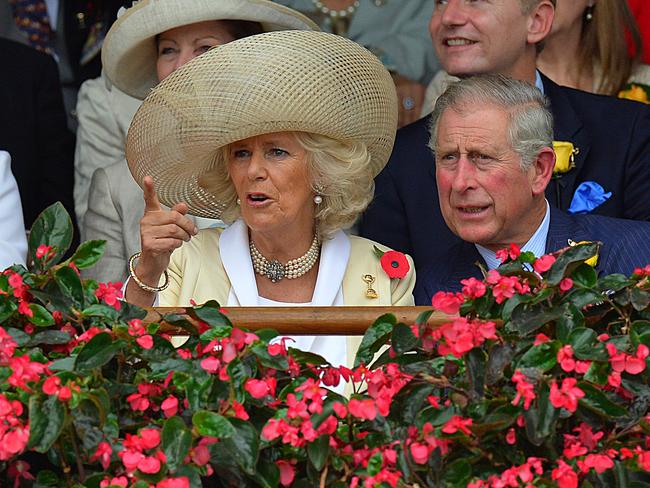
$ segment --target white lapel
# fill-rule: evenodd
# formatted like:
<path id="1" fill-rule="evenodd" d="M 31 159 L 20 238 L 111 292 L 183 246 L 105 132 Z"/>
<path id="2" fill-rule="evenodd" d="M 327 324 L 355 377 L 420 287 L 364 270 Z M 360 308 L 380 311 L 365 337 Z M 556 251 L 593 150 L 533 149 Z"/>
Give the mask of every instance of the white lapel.
<path id="1" fill-rule="evenodd" d="M 351 246 L 349 238 L 344 232 L 339 230 L 335 234 L 332 238 L 323 242 L 318 274 L 312 301 L 312 306 L 322 306 L 343 305 L 342 286 L 343 279 L 348 264 Z"/>
<path id="2" fill-rule="evenodd" d="M 229 295 L 228 306 L 258 306 L 258 292 L 249 249 L 248 228 L 242 220 L 238 220 L 224 230 L 220 237 L 219 246 L 222 262 L 232 286 Z"/>

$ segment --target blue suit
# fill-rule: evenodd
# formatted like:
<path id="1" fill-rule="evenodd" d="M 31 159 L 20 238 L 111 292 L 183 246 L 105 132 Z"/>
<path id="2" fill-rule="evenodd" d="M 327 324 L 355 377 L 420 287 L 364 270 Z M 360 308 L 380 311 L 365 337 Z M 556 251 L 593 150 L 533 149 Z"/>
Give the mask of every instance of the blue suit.
<path id="1" fill-rule="evenodd" d="M 571 215 L 552 207 L 549 228 L 546 243 L 546 252 L 548 253 L 568 246 L 568 239 L 578 242 L 583 241 L 599 241 L 603 243 L 596 268 L 600 276 L 614 273 L 631 274 L 636 267 L 642 267 L 650 263 L 650 222 L 641 222 L 594 215 Z M 417 281 L 414 293 L 416 305 L 430 305 L 432 296 L 438 291 L 460 291 L 462 287 L 460 280 L 471 277 L 483 278 L 477 263 L 485 264 L 474 244 L 458 240 L 441 259 L 424 269 L 418 271 Z"/>
<path id="2" fill-rule="evenodd" d="M 576 167 L 548 185 L 546 195 L 549 203 L 565 210 L 569 206 L 576 187 L 583 181 L 595 181 L 612 194 L 610 199 L 595 209 L 593 213 L 615 217 L 639 220 L 650 220 L 650 108 L 643 104 L 596 95 L 560 86 L 542 75 L 544 90 L 550 101 L 555 123 L 554 136 L 557 141 L 571 141 L 580 150 L 575 159 Z M 359 230 L 361 235 L 411 255 L 418 273 L 432 263 L 440 260 L 458 240 L 447 227 L 440 212 L 435 176 L 435 161 L 428 147 L 430 115 L 399 130 L 391 158 L 388 164 L 376 179 L 375 198 L 361 220 Z"/>

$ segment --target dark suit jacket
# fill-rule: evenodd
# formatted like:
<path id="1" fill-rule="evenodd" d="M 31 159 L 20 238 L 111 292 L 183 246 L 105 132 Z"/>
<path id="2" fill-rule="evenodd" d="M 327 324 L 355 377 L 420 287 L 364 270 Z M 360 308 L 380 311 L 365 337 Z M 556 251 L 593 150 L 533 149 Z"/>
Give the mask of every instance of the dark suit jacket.
<path id="1" fill-rule="evenodd" d="M 0 148 L 9 152 L 12 158 L 12 171 L 18 183 L 26 228 L 30 227 L 37 216 L 44 208 L 56 201 L 61 201 L 74 218 L 73 189 L 73 177 L 74 139 L 67 127 L 56 63 L 51 57 L 27 46 L 0 38 L 0 136 Z"/>
<path id="2" fill-rule="evenodd" d="M 546 77 L 542 77 L 545 92 L 550 100 L 555 123 L 555 140 L 572 142 L 580 151 L 575 160 L 576 167 L 556 181 L 552 181 L 547 189 L 547 197 L 550 203 L 564 209 L 568 208 L 576 188 L 582 181 L 595 181 L 612 194 L 611 198 L 592 212 L 597 214 L 639 220 L 650 220 L 650 112 L 650 108 L 643 104 L 596 95 L 556 85 Z M 430 115 L 399 130 L 391 158 L 388 164 L 376 179 L 375 198 L 361 220 L 359 230 L 361 235 L 411 255 L 419 272 L 449 250 L 459 240 L 448 229 L 440 212 L 435 176 L 435 161 L 428 147 Z"/>
<path id="3" fill-rule="evenodd" d="M 571 215 L 551 207 L 551 215 L 546 243 L 546 252 L 549 253 L 568 246 L 568 239 L 578 242 L 583 241 L 599 241 L 603 243 L 596 268 L 597 272 L 603 276 L 615 273 L 630 275 L 636 267 L 642 267 L 650 263 L 650 222 L 641 222 L 594 215 Z M 476 262 L 486 266 L 474 244 L 459 240 L 441 259 L 430 265 L 418 275 L 414 293 L 416 305 L 430 305 L 432 296 L 438 291 L 460 291 L 462 287 L 460 280 L 471 277 L 482 279 L 482 274 Z"/>

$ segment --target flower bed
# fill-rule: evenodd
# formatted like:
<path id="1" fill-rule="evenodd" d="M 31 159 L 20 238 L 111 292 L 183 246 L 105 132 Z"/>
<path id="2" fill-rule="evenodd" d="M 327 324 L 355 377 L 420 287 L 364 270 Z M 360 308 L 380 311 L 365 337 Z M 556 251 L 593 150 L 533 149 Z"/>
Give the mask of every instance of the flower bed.
<path id="1" fill-rule="evenodd" d="M 615 275 L 599 278 L 585 261 L 597 253 L 598 244 L 585 243 L 539 259 L 513 248 L 501 253 L 505 264 L 482 280 L 465 280 L 462 294 L 436 294 L 433 306 L 456 316 L 437 329 L 426 325 L 427 313 L 414 324 L 399 324 L 391 314 L 380 317 L 367 331 L 358 354 L 356 369 L 327 367 L 318 356 L 291 348 L 290 340 L 269 343 L 278 335 L 269 329 L 252 333 L 232 325 L 214 301 L 189 310 L 193 323 L 179 315 L 167 315 L 164 320 L 188 331 L 190 339 L 176 350 L 159 330 L 160 324 L 143 322 L 144 311 L 119 301 L 119 286 L 80 280 L 78 270 L 92 265 L 101 257 L 102 242 L 85 242 L 69 260 L 58 263 L 71 238 L 67 216 L 60 206 L 53 206 L 42 215 L 30 234 L 30 270 L 15 266 L 0 275 L 0 479 L 2 486 L 176 487 L 213 486 L 375 487 L 432 486 L 504 487 L 509 486 L 646 486 L 650 468 L 648 358 L 650 339 L 650 267 L 638 270 L 631 278 Z M 327 390 L 343 381 L 352 383 L 349 398 Z"/>

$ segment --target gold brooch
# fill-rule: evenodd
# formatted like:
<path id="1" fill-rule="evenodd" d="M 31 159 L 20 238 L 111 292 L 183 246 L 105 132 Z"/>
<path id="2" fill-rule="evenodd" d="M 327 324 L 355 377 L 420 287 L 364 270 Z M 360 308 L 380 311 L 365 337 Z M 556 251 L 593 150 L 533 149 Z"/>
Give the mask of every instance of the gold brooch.
<path id="1" fill-rule="evenodd" d="M 371 299 L 375 299 L 379 296 L 377 292 L 372 287 L 372 286 L 375 281 L 375 277 L 370 274 L 365 274 L 363 275 L 362 276 L 362 280 L 366 283 L 367 287 L 366 293 L 365 293 L 367 298 Z"/>

